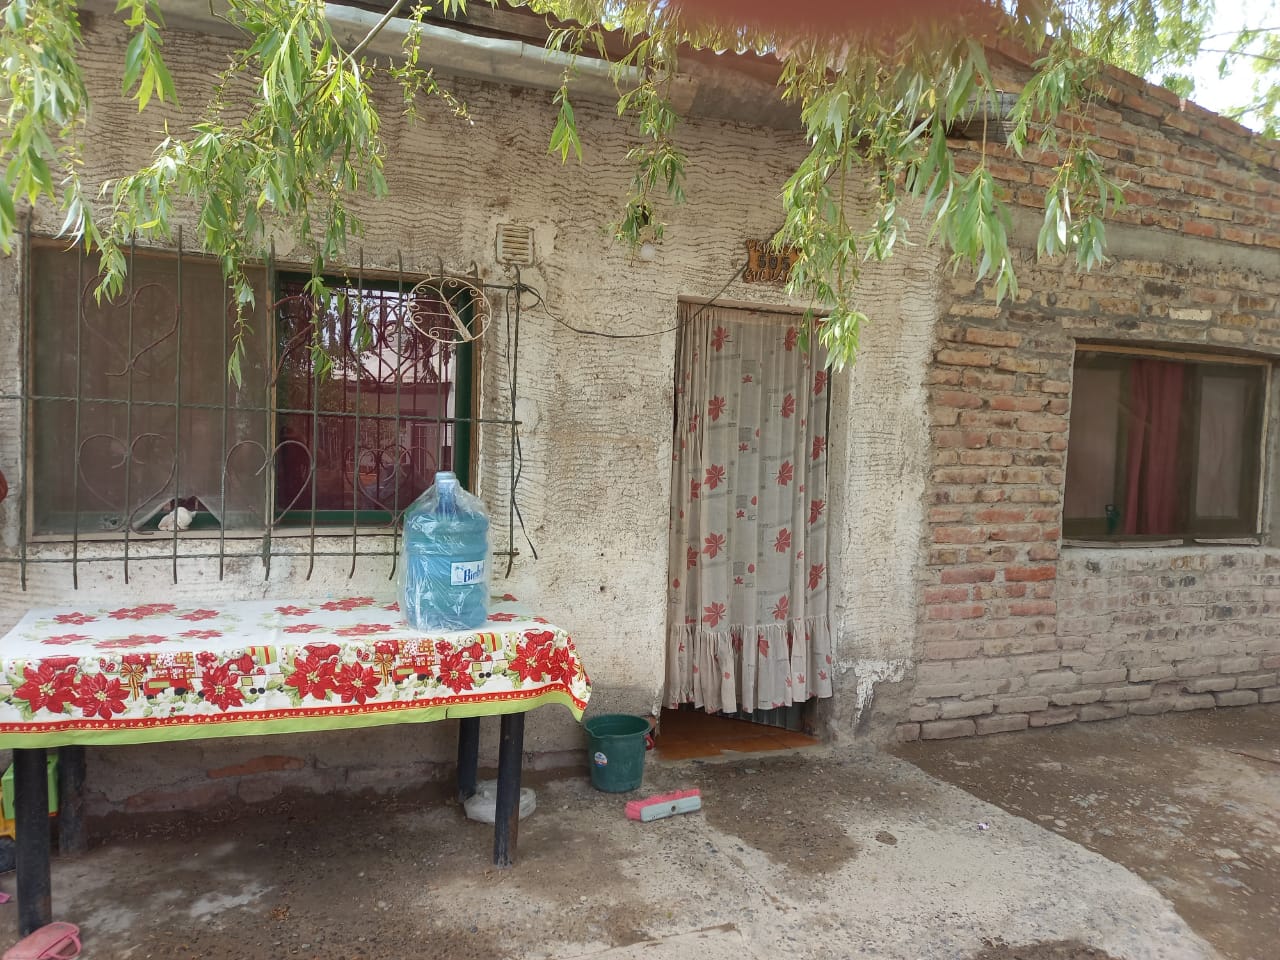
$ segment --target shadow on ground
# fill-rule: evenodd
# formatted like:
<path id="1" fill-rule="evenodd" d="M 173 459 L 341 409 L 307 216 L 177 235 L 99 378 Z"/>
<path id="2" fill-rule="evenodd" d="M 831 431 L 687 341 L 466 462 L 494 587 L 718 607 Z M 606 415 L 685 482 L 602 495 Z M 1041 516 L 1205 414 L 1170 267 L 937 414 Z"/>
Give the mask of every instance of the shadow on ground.
<path id="1" fill-rule="evenodd" d="M 1270 960 L 1280 954 L 1276 939 L 1280 929 L 1280 710 L 1270 705 L 1095 723 L 964 740 L 901 745 L 896 752 L 930 774 L 1076 842 L 1134 871 L 1167 896 L 1184 919 L 1228 960 Z"/>
<path id="2" fill-rule="evenodd" d="M 1054 943 L 1042 943 L 1026 945 L 1011 945 L 999 940 L 987 942 L 986 947 L 971 960 L 1118 960 L 1111 955 L 1102 950 L 1090 947 L 1077 941 L 1062 941 Z"/>

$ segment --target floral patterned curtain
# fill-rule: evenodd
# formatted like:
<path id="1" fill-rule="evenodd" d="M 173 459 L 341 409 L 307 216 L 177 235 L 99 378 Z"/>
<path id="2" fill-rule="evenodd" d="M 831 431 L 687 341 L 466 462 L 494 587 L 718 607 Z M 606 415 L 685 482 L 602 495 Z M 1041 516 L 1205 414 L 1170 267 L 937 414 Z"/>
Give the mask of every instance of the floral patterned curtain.
<path id="1" fill-rule="evenodd" d="M 813 353 L 800 349 L 797 327 L 783 315 L 681 303 L 673 464 L 666 701 L 670 707 L 690 701 L 709 712 L 767 710 L 831 694 L 831 630 L 827 597 L 827 473 L 828 373 Z"/>

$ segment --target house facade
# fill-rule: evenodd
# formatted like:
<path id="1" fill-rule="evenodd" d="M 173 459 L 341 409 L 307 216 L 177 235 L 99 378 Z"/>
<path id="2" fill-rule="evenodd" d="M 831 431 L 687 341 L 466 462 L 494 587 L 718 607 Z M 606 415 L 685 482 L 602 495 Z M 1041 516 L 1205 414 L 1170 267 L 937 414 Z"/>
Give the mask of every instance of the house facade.
<path id="1" fill-rule="evenodd" d="M 740 273 L 748 242 L 767 240 L 780 226 L 779 188 L 805 151 L 796 118 L 770 108 L 770 84 L 739 64 L 691 60 L 681 88 L 688 202 L 669 211 L 667 233 L 647 260 L 610 241 L 607 229 L 632 176 L 625 155 L 635 139 L 589 69 L 574 100 L 585 160 L 564 165 L 545 151 L 561 67 L 491 33 L 439 26 L 438 48 L 453 56 L 449 86 L 467 105 L 470 121 L 423 102 L 418 120 L 397 119 L 398 89 L 381 90 L 390 196 L 357 204 L 367 233 L 330 272 L 337 287 L 380 304 L 373 348 L 354 349 L 340 310 L 327 333 L 335 371 L 322 391 L 287 307 L 301 266 L 285 234 L 253 279 L 260 293 L 239 387 L 226 379 L 228 316 L 214 268 L 172 244 L 140 250 L 126 300 L 100 307 L 89 294 L 94 265 L 52 239 L 61 218 L 36 209 L 23 244 L 0 264 L 0 326 L 19 348 L 0 357 L 0 465 L 10 489 L 0 508 L 3 627 L 31 608 L 139 604 L 179 596 L 196 606 L 247 597 L 294 601 L 393 592 L 397 537 L 387 519 L 422 485 L 424 464 L 456 467 L 491 510 L 496 592 L 514 595 L 571 633 L 594 684 L 592 711 L 655 713 L 669 686 L 673 461 L 679 454 L 681 321 L 708 304 L 786 328 L 801 310 L 776 283 Z M 856 366 L 829 379 L 822 451 L 826 467 L 825 597 L 831 630 L 830 691 L 814 716 L 828 737 L 939 738 L 1167 710 L 1274 701 L 1280 696 L 1269 468 L 1274 459 L 1272 359 L 1280 347 L 1280 177 L 1275 146 L 1132 79 L 1107 77 L 1114 100 L 1094 113 L 1099 148 L 1132 185 L 1108 232 L 1110 264 L 1089 274 L 1023 255 L 1020 296 L 1000 306 L 925 245 L 866 268 L 860 287 L 870 317 Z M 442 725 L 90 750 L 89 795 L 97 812 L 186 808 L 302 790 L 383 789 L 444 775 L 455 745 Z M 1147 460 L 1129 450 L 1133 358 L 1180 367 L 1187 407 L 1176 432 L 1229 471 L 1186 474 L 1202 488 L 1139 533 L 1123 527 L 1155 493 L 1127 486 Z M 181 124 L 178 110 L 137 113 L 117 96 L 126 32 L 103 14 L 88 25 L 84 61 L 96 104 L 86 132 L 89 182 L 127 173 L 148 159 L 138 125 Z M 183 103 L 202 103 L 233 42 L 194 17 L 172 17 L 165 48 Z M 404 290 L 427 289 L 442 318 L 461 316 L 473 336 L 446 349 L 403 338 Z M 581 763 L 582 735 L 568 714 L 543 709 L 530 715 L 526 747 L 546 765 Z M 1017 244 L 1032 250 L 1042 167 L 1009 159 L 996 168 L 1014 195 Z M 204 521 L 177 535 L 156 528 L 176 498 Z M 1075 429 L 1082 380 L 1089 380 L 1089 422 Z M 1210 448 L 1238 418 L 1241 442 Z M 1158 447 L 1185 470 L 1199 458 Z M 1074 481 L 1070 458 L 1093 465 Z"/>

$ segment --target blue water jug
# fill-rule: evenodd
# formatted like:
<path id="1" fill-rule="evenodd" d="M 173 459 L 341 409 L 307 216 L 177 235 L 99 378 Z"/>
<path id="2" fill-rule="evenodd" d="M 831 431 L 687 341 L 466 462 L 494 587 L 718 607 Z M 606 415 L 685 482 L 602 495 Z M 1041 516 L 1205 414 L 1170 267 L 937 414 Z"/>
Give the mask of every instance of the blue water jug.
<path id="1" fill-rule="evenodd" d="M 461 487 L 454 472 L 437 471 L 434 483 L 406 510 L 400 565 L 400 608 L 408 624 L 415 629 L 427 631 L 475 629 L 487 621 L 489 591 L 489 521 L 481 502 Z"/>

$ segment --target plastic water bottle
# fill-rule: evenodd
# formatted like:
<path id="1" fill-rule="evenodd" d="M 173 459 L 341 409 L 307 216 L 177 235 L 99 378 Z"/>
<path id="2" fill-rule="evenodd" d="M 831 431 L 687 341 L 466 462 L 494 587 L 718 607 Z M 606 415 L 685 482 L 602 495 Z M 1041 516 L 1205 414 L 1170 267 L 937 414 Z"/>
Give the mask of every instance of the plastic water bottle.
<path id="1" fill-rule="evenodd" d="M 404 538 L 400 561 L 400 607 L 408 625 L 417 630 L 461 630 L 479 627 L 487 621 L 489 590 L 489 521 L 482 503 L 459 485 L 455 472 L 437 471 L 434 483 L 405 511 Z"/>

